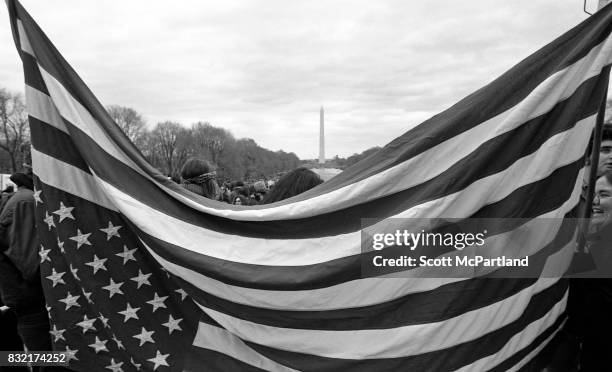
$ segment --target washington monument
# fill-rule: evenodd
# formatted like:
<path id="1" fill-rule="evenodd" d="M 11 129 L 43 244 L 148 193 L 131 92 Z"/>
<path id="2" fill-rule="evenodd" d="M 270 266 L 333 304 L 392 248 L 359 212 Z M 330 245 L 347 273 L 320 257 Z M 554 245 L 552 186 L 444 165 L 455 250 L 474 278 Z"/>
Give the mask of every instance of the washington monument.
<path id="1" fill-rule="evenodd" d="M 325 162 L 325 155 L 324 134 L 324 111 L 323 107 L 321 107 L 320 112 L 320 133 L 319 154 L 319 164 L 324 164 Z"/>

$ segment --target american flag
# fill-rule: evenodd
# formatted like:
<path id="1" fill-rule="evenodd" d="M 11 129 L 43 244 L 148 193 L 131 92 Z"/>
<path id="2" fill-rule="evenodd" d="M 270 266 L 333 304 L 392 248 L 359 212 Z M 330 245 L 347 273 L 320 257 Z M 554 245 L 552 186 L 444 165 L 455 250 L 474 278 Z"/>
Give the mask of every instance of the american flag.
<path id="1" fill-rule="evenodd" d="M 223 204 L 196 196 L 169 181 L 143 158 L 17 0 L 7 0 L 15 42 L 23 63 L 32 140 L 42 278 L 49 308 L 54 348 L 70 352 L 71 368 L 88 371 L 169 370 L 367 371 L 402 370 L 518 370 L 535 366 L 566 321 L 567 280 L 551 278 L 496 279 L 470 278 L 374 278 L 361 276 L 361 219 L 438 217 L 455 218 L 574 218 L 579 204 L 587 146 L 607 84 L 612 54 L 612 8 L 608 6 L 460 102 L 400 136 L 377 153 L 316 188 L 280 203 L 248 208 Z M 574 246 L 570 236 L 549 258 L 559 265 L 569 265 Z M 559 236 L 559 230 L 551 232 L 550 240 Z"/>

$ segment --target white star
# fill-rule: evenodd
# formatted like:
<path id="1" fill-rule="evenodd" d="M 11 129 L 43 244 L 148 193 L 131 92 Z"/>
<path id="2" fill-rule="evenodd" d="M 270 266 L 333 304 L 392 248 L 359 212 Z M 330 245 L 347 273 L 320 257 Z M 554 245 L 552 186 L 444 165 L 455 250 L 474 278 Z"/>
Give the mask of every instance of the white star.
<path id="1" fill-rule="evenodd" d="M 40 263 L 42 264 L 43 263 L 46 261 L 47 261 L 51 262 L 50 257 L 49 259 L 48 255 L 51 250 L 49 249 L 44 249 L 44 246 L 41 245 L 41 249 L 39 251 L 39 255 L 41 259 Z"/>
<path id="2" fill-rule="evenodd" d="M 76 354 L 79 352 L 76 350 L 72 350 L 67 346 L 66 345 L 65 353 L 67 354 L 68 362 L 73 359 L 78 361 L 79 360 L 76 356 Z"/>
<path id="3" fill-rule="evenodd" d="M 155 343 L 153 339 L 152 338 L 152 334 L 156 332 L 152 331 L 147 331 L 143 326 L 141 329 L 141 333 L 137 335 L 136 335 L 132 337 L 139 339 L 140 341 L 140 345 L 138 346 L 142 346 L 147 342 Z"/>
<path id="4" fill-rule="evenodd" d="M 48 211 L 45 211 L 45 217 L 43 221 L 48 225 L 48 230 L 50 231 L 52 227 L 56 227 L 55 222 L 54 224 L 53 216 L 48 214 Z"/>
<path id="5" fill-rule="evenodd" d="M 121 290 L 120 288 L 123 283 L 124 282 L 115 283 L 111 277 L 110 280 L 110 284 L 107 286 L 101 288 L 105 289 L 109 291 L 109 297 L 111 298 L 116 294 L 124 294 Z"/>
<path id="6" fill-rule="evenodd" d="M 52 329 L 49 333 L 53 336 L 54 336 L 54 342 L 58 342 L 60 340 L 66 341 L 66 340 L 63 335 L 63 333 L 67 330 L 64 330 L 66 329 L 58 330 L 56 325 L 53 325 L 53 331 Z"/>
<path id="7" fill-rule="evenodd" d="M 132 308 L 130 304 L 128 302 L 127 305 L 126 310 L 117 313 L 121 314 L 125 316 L 124 321 L 124 323 L 131 318 L 138 320 L 140 319 L 136 313 L 141 308 Z"/>
<path id="8" fill-rule="evenodd" d="M 168 307 L 164 304 L 164 302 L 168 297 L 169 296 L 159 297 L 157 293 L 154 294 L 154 299 L 150 301 L 146 301 L 153 306 L 153 308 L 152 312 L 154 313 L 159 307 L 166 308 Z"/>
<path id="9" fill-rule="evenodd" d="M 113 333 L 113 338 L 112 336 L 113 341 L 117 344 L 117 348 L 121 350 L 125 350 L 125 349 L 122 343 L 123 342 L 118 339 L 117 339 L 115 335 Z"/>
<path id="10" fill-rule="evenodd" d="M 101 315 L 98 318 L 103 324 L 105 328 L 110 328 L 109 323 L 108 325 L 109 319 L 105 317 L 104 316 L 102 313 L 98 313 Z"/>
<path id="11" fill-rule="evenodd" d="M 77 326 L 81 327 L 84 335 L 87 331 L 91 330 L 96 331 L 98 330 L 93 326 L 93 325 L 97 318 L 88 319 L 86 314 L 84 317 L 83 321 L 77 323 Z"/>
<path id="12" fill-rule="evenodd" d="M 70 270 L 72 274 L 75 279 L 80 281 L 80 279 L 77 274 L 78 270 L 79 269 L 73 268 L 72 264 L 68 265 L 70 266 Z"/>
<path id="13" fill-rule="evenodd" d="M 147 359 L 152 363 L 154 363 L 154 367 L 153 370 L 156 370 L 160 365 L 169 366 L 166 360 L 168 358 L 169 354 L 161 354 L 158 350 L 155 358 Z"/>
<path id="14" fill-rule="evenodd" d="M 80 230 L 81 229 L 77 229 L 77 235 L 69 238 L 71 240 L 75 241 L 77 244 L 77 249 L 79 249 L 82 245 L 86 244 L 87 245 L 91 245 L 91 244 L 88 240 L 88 238 L 91 234 L 92 233 L 82 234 Z"/>
<path id="15" fill-rule="evenodd" d="M 75 219 L 71 212 L 74 208 L 75 207 L 65 207 L 63 203 L 64 202 L 60 202 L 60 209 L 52 213 L 59 215 L 59 222 L 61 223 L 64 219 L 68 218 L 74 220 L 76 220 Z"/>
<path id="16" fill-rule="evenodd" d="M 65 282 L 62 278 L 63 275 L 65 275 L 65 272 L 59 272 L 61 273 L 56 272 L 55 268 L 52 268 L 52 275 L 45 277 L 48 279 L 52 281 L 53 282 L 52 287 L 54 288 L 58 283 L 63 284 L 65 284 Z"/>
<path id="17" fill-rule="evenodd" d="M 94 349 L 96 354 L 97 354 L 101 351 L 105 351 L 108 352 L 108 350 L 106 347 L 106 343 L 109 341 L 101 341 L 96 335 L 95 339 L 95 343 L 93 344 L 87 345 L 90 347 Z"/>
<path id="18" fill-rule="evenodd" d="M 91 299 L 92 292 L 86 292 L 84 288 L 82 288 L 82 292 L 86 299 L 89 304 L 93 304 L 94 303 Z"/>
<path id="19" fill-rule="evenodd" d="M 182 289 L 178 289 L 174 291 L 178 293 L 181 295 L 181 300 L 183 300 L 188 296 L 186 292 L 181 288 Z"/>
<path id="20" fill-rule="evenodd" d="M 61 252 L 61 253 L 65 253 L 65 250 L 63 244 L 64 246 L 64 242 L 60 241 L 58 236 L 57 240 L 57 244 Z"/>
<path id="21" fill-rule="evenodd" d="M 129 278 L 132 280 L 138 283 L 137 286 L 138 290 L 143 284 L 150 285 L 151 285 L 148 279 L 152 274 L 151 273 L 147 274 L 143 274 L 139 268 L 139 274 L 137 277 Z"/>
<path id="22" fill-rule="evenodd" d="M 105 233 L 107 234 L 107 241 L 108 241 L 114 236 L 120 237 L 120 235 L 118 232 L 119 229 L 123 227 L 121 226 L 113 226 L 112 222 L 109 221 L 109 224 L 107 228 L 101 229 L 100 230 Z"/>
<path id="23" fill-rule="evenodd" d="M 35 187 L 34 193 L 35 205 L 37 205 L 39 203 L 44 204 L 40 196 L 42 191 L 43 190 L 36 190 L 36 188 Z"/>
<path id="24" fill-rule="evenodd" d="M 112 357 L 111 359 L 111 363 L 110 365 L 105 367 L 105 368 L 109 369 L 114 372 L 123 372 L 122 368 L 121 367 L 123 363 L 124 362 L 119 363 L 115 363 L 114 359 Z"/>
<path id="25" fill-rule="evenodd" d="M 134 253 L 137 249 L 128 250 L 127 246 L 124 245 L 123 248 L 123 253 L 119 253 L 115 255 L 121 257 L 122 257 L 124 261 L 123 262 L 124 265 L 126 265 L 128 261 L 132 260 L 136 261 L 135 256 L 134 258 Z"/>
<path id="26" fill-rule="evenodd" d="M 94 254 L 94 260 L 90 262 L 84 263 L 87 265 L 92 267 L 93 268 L 93 272 L 94 276 L 96 274 L 98 270 L 103 269 L 101 270 L 107 271 L 107 269 L 105 266 L 105 261 L 107 260 L 106 258 L 102 259 L 99 259 L 96 254 L 95 256 Z"/>
<path id="27" fill-rule="evenodd" d="M 132 357 L 130 357 L 130 361 L 133 366 L 138 370 L 140 370 L 141 366 L 141 364 L 139 364 L 135 363 L 135 362 Z"/>
<path id="28" fill-rule="evenodd" d="M 167 323 L 163 323 L 162 325 L 168 328 L 169 332 L 169 334 L 172 334 L 173 331 L 176 330 L 182 331 L 182 329 L 179 325 L 179 324 L 182 320 L 182 318 L 177 319 L 173 319 L 172 315 L 170 315 Z"/>
<path id="29" fill-rule="evenodd" d="M 80 298 L 80 296 L 72 296 L 70 292 L 69 291 L 67 295 L 65 298 L 58 300 L 66 304 L 66 308 L 65 311 L 74 306 L 79 307 L 81 306 L 78 303 L 78 298 Z"/>

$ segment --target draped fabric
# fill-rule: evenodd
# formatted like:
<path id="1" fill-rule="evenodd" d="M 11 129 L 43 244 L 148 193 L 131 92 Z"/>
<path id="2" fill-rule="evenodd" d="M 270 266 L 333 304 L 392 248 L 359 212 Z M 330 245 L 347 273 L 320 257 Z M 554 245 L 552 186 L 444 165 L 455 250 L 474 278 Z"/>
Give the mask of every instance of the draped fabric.
<path id="1" fill-rule="evenodd" d="M 387 144 L 383 149 L 308 192 L 271 205 L 248 207 L 232 206 L 200 197 L 167 180 L 137 150 L 17 0 L 7 0 L 14 38 L 23 63 L 32 146 L 42 276 L 50 315 L 54 348 L 68 351 L 71 367 L 77 370 L 214 370 L 321 371 L 518 370 L 533 363 L 564 325 L 568 281 L 554 278 L 495 279 L 485 278 L 393 278 L 363 277 L 360 264 L 362 219 L 415 218 L 574 218 L 580 198 L 587 147 L 607 84 L 612 54 L 612 8 L 607 7 L 532 55 L 489 84 Z M 555 230 L 538 249 L 555 239 L 562 244 L 547 257 L 553 264 L 567 268 L 575 245 L 571 237 L 562 236 Z"/>

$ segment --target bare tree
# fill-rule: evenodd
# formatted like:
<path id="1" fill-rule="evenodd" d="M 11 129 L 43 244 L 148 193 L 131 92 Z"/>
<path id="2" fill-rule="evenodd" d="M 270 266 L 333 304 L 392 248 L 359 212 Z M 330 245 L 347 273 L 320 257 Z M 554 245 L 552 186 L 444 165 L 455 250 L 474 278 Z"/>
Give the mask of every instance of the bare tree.
<path id="1" fill-rule="evenodd" d="M 232 134 L 224 129 L 215 127 L 205 122 L 198 122 L 192 125 L 192 134 L 197 145 L 202 149 L 207 151 L 210 156 L 210 159 L 213 163 L 218 164 L 221 157 L 228 146 L 228 142 L 234 141 Z"/>
<path id="2" fill-rule="evenodd" d="M 0 149 L 6 152 L 10 161 L 11 172 L 16 172 L 21 169 L 22 163 L 26 160 L 29 149 L 30 132 L 24 102 L 20 94 L 10 92 L 3 88 L 0 88 Z"/>
<path id="3" fill-rule="evenodd" d="M 119 126 L 130 140 L 138 147 L 143 146 L 144 137 L 146 130 L 146 123 L 141 114 L 132 108 L 116 105 L 107 106 L 107 111 L 112 118 Z"/>
<path id="4" fill-rule="evenodd" d="M 191 137 L 188 129 L 184 128 L 178 122 L 165 121 L 167 122 L 158 123 L 151 133 L 150 136 L 151 149 L 147 151 L 155 155 L 159 160 L 168 175 L 176 175 L 180 166 L 187 158 L 190 154 L 190 150 L 189 141 Z"/>

